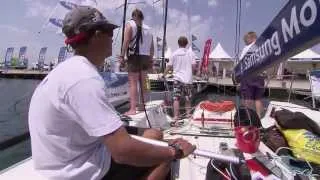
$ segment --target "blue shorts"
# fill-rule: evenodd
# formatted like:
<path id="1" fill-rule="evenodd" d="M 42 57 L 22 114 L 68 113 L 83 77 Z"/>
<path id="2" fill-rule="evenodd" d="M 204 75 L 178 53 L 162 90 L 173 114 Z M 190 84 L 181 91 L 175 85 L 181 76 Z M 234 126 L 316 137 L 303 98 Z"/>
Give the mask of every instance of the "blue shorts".
<path id="1" fill-rule="evenodd" d="M 245 100 L 259 100 L 263 98 L 265 89 L 264 86 L 264 78 L 260 76 L 256 76 L 258 77 L 249 78 L 242 80 L 241 79 L 240 86 L 241 98 Z"/>

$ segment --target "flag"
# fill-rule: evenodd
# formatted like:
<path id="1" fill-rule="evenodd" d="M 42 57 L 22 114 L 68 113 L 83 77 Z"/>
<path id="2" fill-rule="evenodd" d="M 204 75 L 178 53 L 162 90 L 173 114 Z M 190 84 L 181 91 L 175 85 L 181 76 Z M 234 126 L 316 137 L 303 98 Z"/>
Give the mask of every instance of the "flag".
<path id="1" fill-rule="evenodd" d="M 200 68 L 200 72 L 202 73 L 207 72 L 208 68 L 209 60 L 209 55 L 211 47 L 212 39 L 208 39 L 205 44 L 203 56 Z"/>
<path id="2" fill-rule="evenodd" d="M 195 51 L 200 52 L 200 50 L 193 42 L 192 44 L 192 50 Z"/>
<path id="3" fill-rule="evenodd" d="M 62 6 L 67 9 L 70 10 L 78 6 L 77 5 L 77 4 L 74 3 L 69 1 L 60 0 L 60 2 L 59 2 L 61 6 Z"/>
<path id="4" fill-rule="evenodd" d="M 197 37 L 196 36 L 192 34 L 192 41 L 198 40 L 197 39 Z"/>
<path id="5" fill-rule="evenodd" d="M 47 23 L 46 21 L 43 27 L 44 28 L 51 29 L 55 30 L 57 34 L 61 34 L 62 31 L 60 30 L 62 29 L 64 16 L 72 9 L 80 5 L 84 5 L 91 6 L 97 8 L 97 1 L 95 0 L 60 0 L 56 5 L 56 6 L 52 11 L 50 17 L 49 16 Z"/>
<path id="6" fill-rule="evenodd" d="M 63 26 L 63 20 L 58 18 L 49 18 L 49 22 L 58 27 L 58 28 L 62 28 Z"/>
<path id="7" fill-rule="evenodd" d="M 97 5 L 97 1 L 95 0 L 60 0 L 60 5 L 69 10 L 70 10 L 78 6 L 79 5 L 83 5 L 96 7 Z"/>

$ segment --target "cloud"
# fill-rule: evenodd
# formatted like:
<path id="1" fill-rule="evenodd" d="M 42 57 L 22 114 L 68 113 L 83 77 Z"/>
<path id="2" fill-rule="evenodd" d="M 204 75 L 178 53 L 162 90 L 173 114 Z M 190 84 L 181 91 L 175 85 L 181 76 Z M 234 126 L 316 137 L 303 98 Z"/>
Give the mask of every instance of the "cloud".
<path id="1" fill-rule="evenodd" d="M 25 29 L 22 29 L 14 26 L 8 25 L 2 25 L 4 24 L 0 25 L 0 29 L 8 31 L 12 33 L 21 34 L 26 34 L 29 32 Z"/>
<path id="2" fill-rule="evenodd" d="M 218 6 L 218 4 L 217 0 L 208 0 L 208 5 L 212 7 L 213 6 L 214 7 Z"/>
<path id="3" fill-rule="evenodd" d="M 36 16 L 48 17 L 50 13 L 51 13 L 53 9 L 52 9 L 51 5 L 45 3 L 45 1 L 41 0 L 24 0 L 26 5 L 26 17 L 38 17 Z"/>
<path id="4" fill-rule="evenodd" d="M 191 21 L 192 23 L 197 22 L 201 20 L 201 16 L 200 15 L 196 15 L 191 17 Z"/>
<path id="5" fill-rule="evenodd" d="M 252 4 L 251 3 L 250 1 L 246 1 L 245 3 L 245 7 L 248 8 L 250 8 Z"/>

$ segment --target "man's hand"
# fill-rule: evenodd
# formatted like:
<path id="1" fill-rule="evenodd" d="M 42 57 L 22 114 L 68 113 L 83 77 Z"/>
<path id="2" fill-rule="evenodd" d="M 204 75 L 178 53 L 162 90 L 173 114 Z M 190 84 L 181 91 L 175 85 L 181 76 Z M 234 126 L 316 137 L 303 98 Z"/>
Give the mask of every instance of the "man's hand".
<path id="1" fill-rule="evenodd" d="M 181 138 L 176 138 L 178 139 L 171 140 L 169 141 L 169 145 L 170 145 L 174 144 L 179 146 L 179 147 L 183 152 L 182 158 L 184 158 L 191 154 L 192 153 L 193 153 L 196 148 L 197 147 L 191 144 L 187 141 Z"/>

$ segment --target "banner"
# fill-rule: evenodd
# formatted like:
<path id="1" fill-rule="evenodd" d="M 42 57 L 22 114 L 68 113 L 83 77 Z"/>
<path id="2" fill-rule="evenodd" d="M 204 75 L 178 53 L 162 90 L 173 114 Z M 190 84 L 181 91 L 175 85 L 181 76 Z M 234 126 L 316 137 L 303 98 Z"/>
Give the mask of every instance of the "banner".
<path id="1" fill-rule="evenodd" d="M 11 60 L 13 56 L 14 48 L 13 47 L 9 47 L 9 49 L 8 47 L 5 55 L 5 59 L 4 63 L 5 67 L 9 67 L 11 64 Z"/>
<path id="2" fill-rule="evenodd" d="M 39 67 L 43 67 L 44 66 L 45 56 L 47 51 L 47 47 L 42 47 L 44 48 L 41 48 L 39 55 L 38 63 Z"/>
<path id="3" fill-rule="evenodd" d="M 211 47 L 212 39 L 208 39 L 205 43 L 204 51 L 203 56 L 200 67 L 200 73 L 203 74 L 207 74 L 209 61 L 209 56 Z"/>
<path id="4" fill-rule="evenodd" d="M 20 48 L 19 52 L 18 61 L 18 65 L 27 66 L 27 60 L 26 56 L 27 48 L 28 47 L 24 46 Z"/>
<path id="5" fill-rule="evenodd" d="M 296 54 L 320 42 L 320 0 L 290 0 L 274 19 L 249 50 L 248 52 L 253 52 L 253 53 L 245 55 L 236 66 L 234 70 L 235 72 L 235 79 L 238 83 L 243 78 L 259 73 L 272 66 L 286 60 Z"/>
<path id="6" fill-rule="evenodd" d="M 97 8 L 97 1 L 95 0 L 60 0 L 56 5 L 56 6 L 52 11 L 48 19 L 48 20 L 43 27 L 46 28 L 51 29 L 55 31 L 59 34 L 62 34 L 62 30 L 61 29 L 63 25 L 63 22 L 62 24 L 65 15 L 72 9 L 78 6 L 79 5 L 86 5 L 91 6 Z"/>
<path id="7" fill-rule="evenodd" d="M 58 56 L 58 65 L 61 61 L 62 63 L 65 59 L 67 54 L 67 48 L 68 47 L 64 46 L 60 48 Z"/>

